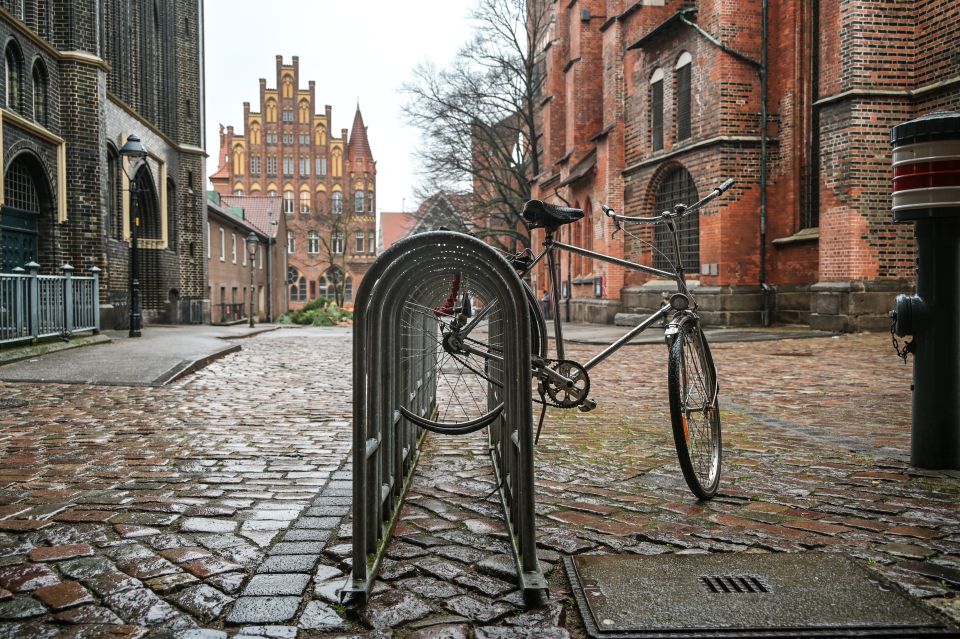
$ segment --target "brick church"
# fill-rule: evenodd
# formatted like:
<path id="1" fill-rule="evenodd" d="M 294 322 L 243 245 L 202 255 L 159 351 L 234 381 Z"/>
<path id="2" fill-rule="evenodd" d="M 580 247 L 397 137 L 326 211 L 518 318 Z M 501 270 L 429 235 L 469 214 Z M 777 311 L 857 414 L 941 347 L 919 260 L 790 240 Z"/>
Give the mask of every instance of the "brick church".
<path id="1" fill-rule="evenodd" d="M 259 102 L 254 110 L 248 101 L 243 104 L 243 132 L 238 132 L 232 125 L 220 130 L 219 170 L 209 178 L 226 205 L 243 208 L 255 198 L 280 198 L 287 225 L 287 246 L 289 307 L 294 310 L 319 297 L 334 298 L 334 287 L 341 288 L 344 304 L 350 306 L 359 283 L 376 256 L 376 167 L 359 104 L 350 130 L 334 131 L 331 105 L 319 112 L 315 82 L 310 80 L 306 89 L 301 88 L 298 57 L 293 55 L 291 64 L 285 64 L 281 55 L 276 57 L 276 86 L 268 89 L 266 79 L 260 79 Z"/>
<path id="2" fill-rule="evenodd" d="M 139 258 L 144 317 L 147 321 L 178 321 L 181 299 L 206 297 L 204 246 L 203 56 L 201 3 L 191 0 L 72 0 L 68 2 L 41 0 L 1 0 L 0 29 L 5 58 L 0 116 L 2 130 L 0 236 L 3 272 L 37 261 L 42 273 L 57 272 L 67 262 L 80 274 L 95 266 L 101 269 L 101 298 L 105 328 L 112 328 L 111 309 L 120 321 L 126 316 L 131 217 L 127 175 L 118 152 L 130 134 L 138 135 L 149 154 L 144 164 L 129 167 L 140 194 Z"/>
<path id="3" fill-rule="evenodd" d="M 651 230 L 616 236 L 599 208 L 604 203 L 628 215 L 646 215 L 699 199 L 728 177 L 737 180 L 735 188 L 683 225 L 684 263 L 699 282 L 695 290 L 707 322 L 718 324 L 800 323 L 832 330 L 885 330 L 895 294 L 913 290 L 915 248 L 911 226 L 892 223 L 889 131 L 893 125 L 936 110 L 960 110 L 960 3 L 924 0 L 898 0 L 726 2 L 718 0 L 577 0 L 548 4 L 551 24 L 538 46 L 546 76 L 541 95 L 543 172 L 536 178 L 535 197 L 585 209 L 587 219 L 564 229 L 562 240 L 655 266 L 664 266 L 663 235 Z M 620 313 L 656 308 L 669 283 L 577 256 L 561 265 L 561 281 L 570 293 L 571 318 L 610 323 Z M 537 290 L 547 287 L 543 268 L 536 275 Z"/>

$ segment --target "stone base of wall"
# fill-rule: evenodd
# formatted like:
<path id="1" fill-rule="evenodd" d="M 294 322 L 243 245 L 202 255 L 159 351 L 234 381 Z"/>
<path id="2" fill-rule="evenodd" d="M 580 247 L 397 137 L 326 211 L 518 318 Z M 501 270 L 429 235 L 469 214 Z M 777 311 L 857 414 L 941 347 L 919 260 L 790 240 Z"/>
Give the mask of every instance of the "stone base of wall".
<path id="1" fill-rule="evenodd" d="M 688 285 L 699 306 L 699 312 L 706 325 L 715 326 L 752 326 L 763 325 L 764 296 L 760 286 L 701 286 L 695 281 L 690 281 Z M 623 325 L 635 325 L 642 316 L 651 314 L 661 307 L 677 289 L 675 282 L 663 280 L 652 280 L 640 286 L 623 288 L 621 292 L 621 300 L 624 311 L 614 322 Z"/>
<path id="2" fill-rule="evenodd" d="M 621 309 L 621 303 L 615 300 L 593 299 L 571 299 L 570 304 L 570 321 L 601 324 L 613 324 L 615 317 Z M 560 317 L 566 321 L 566 300 L 560 302 Z"/>
<path id="3" fill-rule="evenodd" d="M 779 324 L 809 325 L 811 312 L 811 294 L 809 285 L 783 285 L 775 287 L 774 310 L 774 321 Z"/>
<path id="4" fill-rule="evenodd" d="M 851 332 L 868 331 L 884 331 L 889 330 L 891 320 L 887 314 L 893 309 L 896 296 L 902 293 L 912 293 L 914 289 L 913 283 L 905 281 L 853 281 L 851 282 L 819 282 L 810 287 L 811 300 L 809 325 L 812 329 Z"/>

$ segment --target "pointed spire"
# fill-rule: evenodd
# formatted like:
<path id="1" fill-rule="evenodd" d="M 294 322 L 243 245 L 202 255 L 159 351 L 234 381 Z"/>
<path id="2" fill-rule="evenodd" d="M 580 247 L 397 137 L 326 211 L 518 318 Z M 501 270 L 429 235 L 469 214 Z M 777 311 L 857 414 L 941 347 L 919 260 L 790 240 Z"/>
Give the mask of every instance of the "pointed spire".
<path id="1" fill-rule="evenodd" d="M 373 158 L 367 135 L 367 129 L 364 123 L 358 100 L 355 116 L 350 135 L 348 146 L 348 159 L 352 162 L 368 160 L 372 162 Z"/>

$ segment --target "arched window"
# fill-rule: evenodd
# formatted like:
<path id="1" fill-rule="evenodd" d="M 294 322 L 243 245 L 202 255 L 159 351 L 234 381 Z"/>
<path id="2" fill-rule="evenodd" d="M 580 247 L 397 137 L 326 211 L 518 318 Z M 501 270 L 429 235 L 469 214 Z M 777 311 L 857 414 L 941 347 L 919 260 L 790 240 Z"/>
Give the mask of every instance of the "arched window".
<path id="1" fill-rule="evenodd" d="M 234 146 L 233 152 L 234 156 L 233 169 L 233 173 L 236 177 L 244 174 L 244 153 L 242 145 L 238 144 Z"/>
<path id="2" fill-rule="evenodd" d="M 315 143 L 318 145 L 326 145 L 326 128 L 322 125 L 318 124 L 315 128 Z"/>
<path id="3" fill-rule="evenodd" d="M 684 167 L 676 167 L 664 176 L 657 188 L 655 206 L 656 213 L 671 209 L 678 204 L 691 204 L 699 199 L 694 181 L 689 172 Z M 693 213 L 682 218 L 678 225 L 681 259 L 686 273 L 697 273 L 700 267 L 699 254 L 699 214 Z M 664 224 L 659 224 L 655 228 L 654 268 L 670 269 L 675 258 L 671 234 Z"/>
<path id="4" fill-rule="evenodd" d="M 367 194 L 366 202 L 367 212 L 374 212 L 374 191 L 370 190 Z"/>
<path id="5" fill-rule="evenodd" d="M 320 239 L 318 231 L 310 231 L 308 234 L 308 253 L 314 255 L 319 254 L 320 250 Z"/>
<path id="6" fill-rule="evenodd" d="M 342 176 L 342 152 L 339 148 L 335 148 L 332 152 L 332 177 L 338 177 Z"/>
<path id="7" fill-rule="evenodd" d="M 355 212 L 360 213 L 364 212 L 364 191 L 355 191 Z"/>
<path id="8" fill-rule="evenodd" d="M 663 80 L 664 74 L 662 69 L 657 69 L 650 78 L 650 107 L 651 147 L 653 151 L 658 151 L 663 149 Z"/>
<path id="9" fill-rule="evenodd" d="M 331 237 L 331 253 L 334 255 L 339 255 L 343 254 L 344 248 L 344 237 L 342 231 L 337 230 L 332 232 Z"/>
<path id="10" fill-rule="evenodd" d="M 365 248 L 365 235 L 363 230 L 359 230 L 355 232 L 355 252 L 359 254 L 364 252 Z"/>
<path id="11" fill-rule="evenodd" d="M 288 267 L 288 280 L 290 295 L 290 302 L 297 303 L 305 302 L 307 298 L 307 282 L 305 277 L 303 277 L 297 269 L 293 267 Z"/>
<path id="12" fill-rule="evenodd" d="M 276 101 L 272 99 L 267 100 L 265 104 L 265 118 L 268 123 L 277 121 L 277 106 Z"/>
<path id="13" fill-rule="evenodd" d="M 292 190 L 285 190 L 283 196 L 283 213 L 294 214 L 294 194 Z"/>
<path id="14" fill-rule="evenodd" d="M 294 254 L 296 249 L 296 245 L 294 233 L 291 231 L 287 231 L 287 254 Z"/>
<path id="15" fill-rule="evenodd" d="M 138 235 L 140 239 L 162 240 L 162 228 L 161 213 L 156 189 L 149 169 L 146 165 L 142 165 L 137 172 L 134 181 L 136 190 L 135 194 L 136 200 L 136 214 L 139 219 Z"/>
<path id="16" fill-rule="evenodd" d="M 32 76 L 33 82 L 34 120 L 43 126 L 47 126 L 48 110 L 48 78 L 46 69 L 41 59 L 38 58 L 34 64 Z"/>
<path id="17" fill-rule="evenodd" d="M 261 141 L 261 127 L 257 121 L 252 121 L 250 128 L 250 141 L 251 145 L 259 145 Z"/>
<path id="18" fill-rule="evenodd" d="M 282 98 L 293 98 L 293 78 L 290 74 L 285 74 L 282 78 Z"/>
<path id="19" fill-rule="evenodd" d="M 353 286 L 352 277 L 349 275 L 347 275 L 344 281 L 343 296 L 344 294 L 344 301 L 352 301 L 353 290 Z"/>
<path id="20" fill-rule="evenodd" d="M 41 173 L 35 159 L 28 154 L 20 154 L 8 168 L 4 181 L 4 204 L 0 213 L 0 220 L 5 228 L 3 232 L 3 249 L 0 253 L 0 270 L 7 271 L 31 261 L 40 262 L 39 234 L 41 211 L 41 197 L 36 179 Z"/>
<path id="21" fill-rule="evenodd" d="M 675 74 L 676 80 L 675 92 L 676 98 L 676 137 L 677 141 L 685 140 L 691 136 L 691 79 L 692 57 L 688 52 L 684 52 L 677 61 Z"/>
<path id="22" fill-rule="evenodd" d="M 310 106 L 308 100 L 301 100 L 299 103 L 299 122 L 301 123 L 308 124 L 310 121 Z"/>
<path id="23" fill-rule="evenodd" d="M 343 209 L 343 194 L 339 191 L 335 191 L 332 196 L 332 208 L 331 212 L 334 214 L 341 214 Z"/>
<path id="24" fill-rule="evenodd" d="M 5 70 L 6 104 L 7 108 L 17 112 L 22 112 L 22 54 L 20 49 L 16 42 L 11 40 L 7 46 L 5 53 Z"/>
<path id="25" fill-rule="evenodd" d="M 305 190 L 300 192 L 300 210 L 301 214 L 309 214 L 311 207 L 311 196 L 309 191 Z"/>
<path id="26" fill-rule="evenodd" d="M 123 240 L 123 233 L 122 204 L 121 199 L 123 190 L 120 186 L 123 184 L 120 163 L 120 158 L 117 151 L 112 145 L 108 145 L 107 150 L 108 174 L 108 190 L 106 199 L 107 209 L 107 235 L 117 240 Z"/>
<path id="27" fill-rule="evenodd" d="M 334 293 L 332 286 L 325 276 L 321 275 L 318 281 L 319 296 L 325 298 L 329 298 L 333 297 Z"/>

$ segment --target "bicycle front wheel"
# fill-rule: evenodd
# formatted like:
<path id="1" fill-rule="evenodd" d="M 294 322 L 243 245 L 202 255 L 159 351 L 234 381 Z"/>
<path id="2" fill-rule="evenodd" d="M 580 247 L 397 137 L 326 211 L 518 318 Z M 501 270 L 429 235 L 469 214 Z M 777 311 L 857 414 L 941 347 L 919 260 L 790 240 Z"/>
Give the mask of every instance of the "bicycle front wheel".
<path id="1" fill-rule="evenodd" d="M 710 499 L 716 494 L 720 479 L 722 449 L 719 405 L 717 395 L 718 386 L 715 368 L 706 339 L 696 319 L 689 319 L 682 322 L 669 350 L 668 385 L 672 427 L 675 444 L 684 478 L 693 494 L 701 500 Z"/>

